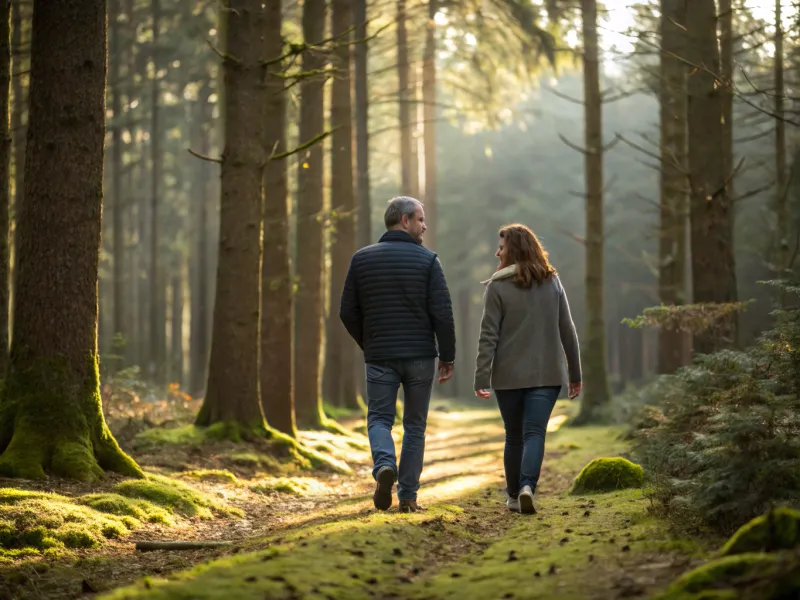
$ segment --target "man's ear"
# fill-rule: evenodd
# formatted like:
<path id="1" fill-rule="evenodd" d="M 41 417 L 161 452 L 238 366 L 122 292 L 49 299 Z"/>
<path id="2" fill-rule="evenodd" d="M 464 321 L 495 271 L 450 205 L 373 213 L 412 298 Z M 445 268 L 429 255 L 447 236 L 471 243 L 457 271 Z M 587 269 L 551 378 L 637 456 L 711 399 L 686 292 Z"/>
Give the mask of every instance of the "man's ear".
<path id="1" fill-rule="evenodd" d="M 409 217 L 406 215 L 402 215 L 401 218 L 401 224 L 404 228 L 408 228 L 409 222 Z"/>

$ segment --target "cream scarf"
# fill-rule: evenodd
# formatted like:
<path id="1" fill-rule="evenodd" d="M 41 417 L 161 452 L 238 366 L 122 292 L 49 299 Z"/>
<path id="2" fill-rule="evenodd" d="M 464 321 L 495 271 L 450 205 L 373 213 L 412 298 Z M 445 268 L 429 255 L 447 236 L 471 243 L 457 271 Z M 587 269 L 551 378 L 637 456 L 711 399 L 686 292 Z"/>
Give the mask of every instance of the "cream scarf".
<path id="1" fill-rule="evenodd" d="M 517 270 L 517 265 L 513 264 L 498 270 L 488 279 L 481 282 L 482 284 L 487 285 L 491 282 L 501 279 L 512 277 L 516 274 Z"/>

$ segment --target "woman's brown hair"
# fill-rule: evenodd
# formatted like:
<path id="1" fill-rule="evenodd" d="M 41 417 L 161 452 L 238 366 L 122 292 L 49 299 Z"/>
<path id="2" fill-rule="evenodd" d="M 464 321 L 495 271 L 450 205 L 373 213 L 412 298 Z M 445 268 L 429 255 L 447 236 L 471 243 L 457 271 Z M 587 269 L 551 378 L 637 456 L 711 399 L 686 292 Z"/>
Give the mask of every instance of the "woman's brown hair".
<path id="1" fill-rule="evenodd" d="M 501 228 L 498 235 L 504 240 L 508 265 L 517 264 L 517 271 L 515 277 L 515 282 L 519 287 L 530 288 L 535 280 L 538 285 L 549 280 L 556 274 L 555 268 L 550 264 L 547 252 L 531 229 L 524 225 L 518 224 L 511 224 Z"/>

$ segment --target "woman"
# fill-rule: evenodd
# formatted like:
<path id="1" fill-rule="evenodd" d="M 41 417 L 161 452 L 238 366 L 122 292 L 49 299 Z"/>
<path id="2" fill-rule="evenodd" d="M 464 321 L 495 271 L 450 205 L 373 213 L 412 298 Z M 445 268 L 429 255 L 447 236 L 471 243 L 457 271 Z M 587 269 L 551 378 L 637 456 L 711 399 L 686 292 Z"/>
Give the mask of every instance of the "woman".
<path id="1" fill-rule="evenodd" d="M 568 371 L 568 397 L 574 399 L 581 391 L 581 370 L 578 339 L 563 286 L 548 259 L 548 255 L 533 232 L 524 225 L 515 224 L 503 227 L 499 232 L 499 245 L 496 255 L 500 260 L 499 268 L 490 279 L 484 282 L 486 288 L 474 384 L 476 395 L 487 400 L 490 396 L 489 388 L 495 390 L 506 433 L 504 461 L 509 510 L 535 514 L 533 499 L 543 461 L 546 427 Z"/>

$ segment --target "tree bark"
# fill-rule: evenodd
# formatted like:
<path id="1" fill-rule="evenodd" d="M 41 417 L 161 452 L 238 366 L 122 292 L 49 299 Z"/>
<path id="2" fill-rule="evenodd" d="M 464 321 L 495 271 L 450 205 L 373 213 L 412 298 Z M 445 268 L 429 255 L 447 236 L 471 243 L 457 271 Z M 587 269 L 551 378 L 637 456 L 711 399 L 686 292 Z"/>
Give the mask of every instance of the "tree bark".
<path id="1" fill-rule="evenodd" d="M 97 342 L 98 305 L 97 286 L 103 192 L 103 150 L 105 130 L 106 20 L 105 0 L 48 0 L 35 3 L 32 26 L 31 87 L 24 202 L 19 217 L 19 265 L 14 337 L 9 371 L 0 406 L 0 474 L 39 479 L 48 474 L 93 481 L 109 470 L 132 476 L 143 476 L 136 463 L 120 450 L 103 418 L 99 386 Z"/>
<path id="2" fill-rule="evenodd" d="M 333 130 L 331 146 L 331 202 L 335 228 L 332 233 L 331 252 L 331 275 L 329 279 L 330 309 L 327 325 L 325 384 L 326 399 L 335 405 L 351 408 L 358 408 L 355 380 L 355 344 L 347 333 L 338 316 L 338 307 L 350 259 L 355 250 L 355 230 L 354 226 L 355 202 L 353 185 L 352 136 L 352 118 L 350 88 L 350 35 L 347 31 L 353 26 L 349 0 L 332 0 L 332 36 L 339 41 L 333 53 L 337 75 L 331 87 L 331 125 Z"/>
<path id="3" fill-rule="evenodd" d="M 296 436 L 294 408 L 293 365 L 293 287 L 289 253 L 289 219 L 287 163 L 285 158 L 274 158 L 267 161 L 264 171 L 263 248 L 261 280 L 260 388 L 263 408 L 269 425 L 291 436 Z M 271 154 L 278 155 L 286 151 L 286 104 L 283 80 L 279 76 L 284 67 L 282 60 L 268 66 L 267 82 L 266 123 L 264 146 Z M 267 3 L 266 56 L 270 62 L 280 57 L 283 51 L 281 1 L 273 0 Z"/>
<path id="4" fill-rule="evenodd" d="M 192 195 L 195 200 L 197 217 L 195 255 L 195 283 L 193 291 L 191 316 L 190 379 L 190 393 L 193 397 L 202 395 L 205 386 L 208 356 L 208 306 L 209 238 L 208 231 L 209 187 L 208 166 L 198 159 L 192 180 L 197 191 Z M 199 152 L 205 156 L 210 155 L 210 132 L 207 125 L 210 120 L 209 110 L 209 97 L 211 90 L 208 85 L 203 87 L 198 101 L 196 126 Z"/>
<path id="5" fill-rule="evenodd" d="M 122 45 L 120 40 L 121 32 L 119 18 L 122 11 L 122 0 L 111 0 L 110 5 L 113 9 L 109 17 L 109 58 L 111 86 L 113 128 L 111 154 L 112 197 L 113 289 L 113 336 L 121 335 L 125 344 L 129 343 L 125 326 L 124 283 L 123 279 L 125 255 L 124 247 L 123 192 L 122 178 L 123 158 L 122 121 Z M 112 369 L 121 366 L 121 359 L 111 365 Z"/>
<path id="6" fill-rule="evenodd" d="M 259 292 L 261 248 L 260 233 L 263 169 L 268 153 L 264 147 L 267 103 L 270 94 L 263 82 L 267 43 L 266 39 L 267 7 L 261 0 L 226 0 L 220 12 L 220 30 L 225 41 L 223 53 L 224 84 L 225 146 L 222 156 L 219 252 L 208 381 L 205 400 L 196 420 L 198 426 L 226 423 L 242 434 L 264 433 L 265 423 L 258 391 Z"/>
<path id="7" fill-rule="evenodd" d="M 604 304 L 604 244 L 602 102 L 599 79 L 599 51 L 597 29 L 597 0 L 581 0 L 584 48 L 583 56 L 585 120 L 586 217 L 585 252 L 586 260 L 585 291 L 587 328 L 582 353 L 583 379 L 583 400 L 576 424 L 588 423 L 597 420 L 601 409 L 611 398 L 607 379 Z"/>
<path id="8" fill-rule="evenodd" d="M 153 70 L 151 100 L 151 125 L 150 129 L 152 177 L 151 183 L 150 230 L 149 300 L 150 308 L 149 322 L 150 332 L 150 342 L 149 373 L 154 382 L 163 383 L 165 360 L 165 317 L 162 304 L 164 300 L 159 261 L 159 224 L 160 218 L 159 197 L 162 175 L 162 160 L 160 112 L 160 34 L 161 20 L 160 0 L 151 0 L 153 27 L 152 54 Z"/>
<path id="9" fill-rule="evenodd" d="M 22 204 L 23 195 L 24 167 L 26 140 L 26 125 L 27 101 L 24 70 L 24 64 L 22 47 L 25 40 L 23 33 L 24 25 L 27 21 L 22 14 L 22 0 L 12 0 L 11 15 L 13 70 L 12 85 L 13 104 L 11 112 L 11 128 L 13 144 L 14 184 L 13 207 L 11 220 L 14 224 L 11 235 L 11 242 L 12 254 L 10 264 L 10 277 L 11 281 L 9 297 L 9 309 L 11 315 L 14 311 L 18 252 L 17 231 L 18 213 Z M 13 318 L 8 324 L 8 332 L 9 338 L 13 337 Z"/>
<path id="10" fill-rule="evenodd" d="M 10 19 L 11 15 L 11 0 L 3 0 L 0 4 L 0 84 L 0 132 L 0 377 L 4 377 L 8 362 L 9 326 L 10 250 L 9 246 L 10 232 L 10 179 L 11 133 L 9 129 L 10 103 L 10 85 L 12 68 Z"/>
<path id="11" fill-rule="evenodd" d="M 775 151 L 776 187 L 776 264 L 779 275 L 783 276 L 785 269 L 791 268 L 790 261 L 790 248 L 788 228 L 789 220 L 787 197 L 788 193 L 786 149 L 786 137 L 784 96 L 785 92 L 784 73 L 784 34 L 782 24 L 782 9 L 781 0 L 775 0 L 775 41 L 774 74 Z"/>
<path id="12" fill-rule="evenodd" d="M 406 0 L 397 0 L 396 13 L 397 61 L 398 79 L 398 98 L 400 137 L 401 169 L 401 195 L 413 196 L 412 157 L 412 140 L 410 92 L 410 72 L 409 55 L 406 24 Z"/>
<path id="13" fill-rule="evenodd" d="M 370 187 L 369 166 L 369 114 L 367 58 L 368 54 L 367 27 L 367 5 L 366 0 L 353 0 L 353 16 L 355 37 L 357 42 L 354 49 L 354 75 L 356 162 L 356 174 L 358 209 L 358 247 L 364 247 L 372 243 Z"/>
<path id="14" fill-rule="evenodd" d="M 719 30 L 720 63 L 721 75 L 725 84 L 721 95 L 722 109 L 724 172 L 727 184 L 729 198 L 733 198 L 734 167 L 733 144 L 733 95 L 732 91 L 733 77 L 733 11 L 732 0 L 719 0 L 719 12 L 718 16 Z M 730 224 L 733 229 L 733 217 Z"/>
<path id="15" fill-rule="evenodd" d="M 428 0 L 428 15 L 423 62 L 423 83 L 422 87 L 424 146 L 424 199 L 426 219 L 429 228 L 425 235 L 425 246 L 434 251 L 437 247 L 437 231 L 438 227 L 437 210 L 438 203 L 437 196 L 437 182 L 438 170 L 436 124 L 437 103 L 436 82 L 436 30 L 435 17 L 437 10 L 437 0 Z"/>
<path id="16" fill-rule="evenodd" d="M 685 51 L 685 0 L 662 0 L 660 26 L 661 45 L 660 72 L 660 117 L 661 139 L 659 269 L 659 294 L 661 304 L 669 306 L 686 304 L 685 291 L 686 234 L 688 209 L 687 194 L 687 112 L 686 85 L 688 69 L 682 59 Z M 681 331 L 661 330 L 659 337 L 658 366 L 660 374 L 673 373 L 687 361 L 683 351 L 685 334 Z"/>
<path id="17" fill-rule="evenodd" d="M 687 24 L 688 40 L 686 58 L 692 65 L 704 65 L 689 76 L 688 90 L 689 166 L 691 189 L 690 191 L 692 279 L 695 303 L 734 303 L 737 299 L 735 266 L 732 239 L 732 203 L 728 193 L 725 157 L 719 149 L 725 147 L 725 134 L 722 119 L 724 90 L 713 74 L 719 72 L 719 54 L 717 45 L 715 4 L 713 0 L 693 0 L 687 3 Z M 736 339 L 736 316 L 721 322 L 717 331 L 696 335 L 695 352 L 708 353 L 734 343 Z"/>
<path id="18" fill-rule="evenodd" d="M 295 323 L 295 403 L 297 424 L 302 427 L 320 427 L 324 420 L 322 407 L 323 335 L 324 310 L 323 287 L 325 269 L 323 235 L 323 158 L 322 145 L 318 143 L 311 146 L 299 160 L 297 211 L 297 292 L 295 298 L 295 313 L 302 316 Z M 300 86 L 300 111 L 299 138 L 301 143 L 307 143 L 324 133 L 324 82 L 321 78 L 309 77 L 302 80 Z M 302 25 L 304 41 L 308 46 L 323 41 L 326 10 L 325 0 L 305 0 L 303 7 Z M 322 69 L 325 65 L 325 55 L 313 48 L 307 48 L 302 55 L 302 70 L 307 72 Z"/>

